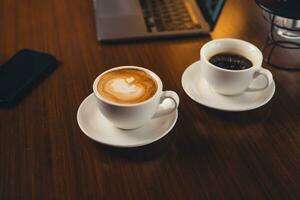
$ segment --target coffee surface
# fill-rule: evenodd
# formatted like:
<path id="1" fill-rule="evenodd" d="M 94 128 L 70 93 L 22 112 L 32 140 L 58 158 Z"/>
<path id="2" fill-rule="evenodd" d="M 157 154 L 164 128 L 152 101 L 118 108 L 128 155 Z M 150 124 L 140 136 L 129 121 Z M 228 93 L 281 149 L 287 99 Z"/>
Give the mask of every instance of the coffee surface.
<path id="1" fill-rule="evenodd" d="M 157 83 L 150 75 L 143 71 L 138 69 L 118 69 L 120 70 L 115 70 L 107 73 L 102 76 L 97 85 L 97 89 L 100 95 L 106 99 L 113 102 L 123 104 L 133 104 L 142 102 L 152 97 L 156 93 L 157 89 Z"/>
<path id="2" fill-rule="evenodd" d="M 241 70 L 249 68 L 253 66 L 252 62 L 248 59 L 243 56 L 233 53 L 226 53 L 226 52 L 224 53 L 216 54 L 209 59 L 209 62 L 216 66 L 224 69 L 235 70 Z"/>

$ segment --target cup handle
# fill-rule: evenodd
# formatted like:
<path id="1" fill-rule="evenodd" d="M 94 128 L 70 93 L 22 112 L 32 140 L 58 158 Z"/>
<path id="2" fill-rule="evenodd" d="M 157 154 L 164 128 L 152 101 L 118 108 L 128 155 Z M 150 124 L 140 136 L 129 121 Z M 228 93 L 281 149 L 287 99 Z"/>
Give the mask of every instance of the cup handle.
<path id="1" fill-rule="evenodd" d="M 271 72 L 268 70 L 264 68 L 261 68 L 261 69 L 255 72 L 253 76 L 253 80 L 257 78 L 257 77 L 262 75 L 265 79 L 266 81 L 266 85 L 264 87 L 258 88 L 251 88 L 249 87 L 245 90 L 248 91 L 258 91 L 263 90 L 269 87 L 273 81 L 273 77 Z"/>
<path id="2" fill-rule="evenodd" d="M 163 91 L 160 98 L 160 104 L 159 104 L 157 109 L 153 117 L 154 118 L 160 117 L 164 115 L 166 115 L 172 112 L 178 108 L 179 102 L 179 97 L 176 92 L 172 91 Z"/>

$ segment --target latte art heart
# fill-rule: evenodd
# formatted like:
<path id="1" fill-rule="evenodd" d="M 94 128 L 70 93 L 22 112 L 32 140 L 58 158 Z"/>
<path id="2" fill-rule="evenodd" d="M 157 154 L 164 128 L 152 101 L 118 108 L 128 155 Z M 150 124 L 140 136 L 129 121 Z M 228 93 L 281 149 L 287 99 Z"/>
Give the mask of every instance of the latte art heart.
<path id="1" fill-rule="evenodd" d="M 113 79 L 108 82 L 107 85 L 111 91 L 118 93 L 128 94 L 132 93 L 136 93 L 140 88 L 139 88 L 134 84 L 130 84 L 123 79 L 119 79 L 119 78 L 117 79 Z"/>
<path id="2" fill-rule="evenodd" d="M 139 103 L 148 99 L 152 97 L 155 93 L 157 89 L 156 83 L 150 75 L 145 72 L 141 70 L 135 69 L 118 69 L 120 70 L 115 70 L 107 73 L 103 75 L 99 82 L 97 87 L 99 94 L 108 100 L 118 103 L 130 104 Z"/>
<path id="3" fill-rule="evenodd" d="M 124 79 L 116 78 L 118 79 L 113 79 L 107 82 L 107 83 L 105 86 L 105 90 L 113 96 L 117 98 L 122 98 L 123 100 L 130 101 L 136 99 L 141 98 L 144 93 L 145 88 L 141 85 L 129 84 L 126 78 L 124 81 Z"/>

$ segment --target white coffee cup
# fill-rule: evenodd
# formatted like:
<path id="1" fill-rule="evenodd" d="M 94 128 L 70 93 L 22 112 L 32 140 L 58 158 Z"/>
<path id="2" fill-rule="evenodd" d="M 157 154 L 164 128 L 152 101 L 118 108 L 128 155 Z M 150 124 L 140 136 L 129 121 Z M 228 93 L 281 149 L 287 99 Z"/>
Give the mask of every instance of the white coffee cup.
<path id="1" fill-rule="evenodd" d="M 102 114 L 115 126 L 122 129 L 134 129 L 138 128 L 142 126 L 153 118 L 160 117 L 168 114 L 176 110 L 179 104 L 179 96 L 173 91 L 162 91 L 163 85 L 161 79 L 153 72 L 147 69 L 141 67 L 131 66 L 122 66 L 113 68 L 104 72 L 97 77 L 94 82 L 93 87 L 94 96 L 96 97 L 98 106 Z M 146 100 L 142 102 L 134 104 L 122 104 L 113 102 L 106 99 L 98 93 L 97 86 L 99 81 L 103 75 L 109 72 L 120 69 L 136 69 L 141 70 L 145 72 L 149 75 L 156 81 L 157 85 L 157 90 L 153 96 Z"/>
<path id="2" fill-rule="evenodd" d="M 246 91 L 257 91 L 266 89 L 273 81 L 273 78 L 271 72 L 261 66 L 263 61 L 263 56 L 261 52 L 257 47 L 250 43 L 242 40 L 227 38 L 229 39 L 219 39 L 213 40 L 207 43 L 201 48 L 200 55 L 201 61 L 200 59 L 201 72 L 208 83 L 213 90 L 223 95 L 236 95 L 241 94 Z M 241 70 L 230 70 L 221 68 L 214 65 L 209 62 L 209 59 L 213 56 L 220 53 L 224 53 L 225 52 L 236 53 L 245 57 L 250 60 L 253 64 L 253 66 L 249 68 Z M 265 79 L 265 85 L 259 88 L 253 88 L 249 87 L 251 84 L 258 76 L 263 76 Z"/>

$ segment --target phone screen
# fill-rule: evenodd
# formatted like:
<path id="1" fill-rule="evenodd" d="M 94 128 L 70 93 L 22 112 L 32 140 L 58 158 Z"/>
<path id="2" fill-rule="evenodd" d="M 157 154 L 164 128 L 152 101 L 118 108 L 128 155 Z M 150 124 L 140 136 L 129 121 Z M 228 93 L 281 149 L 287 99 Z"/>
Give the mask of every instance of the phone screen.
<path id="1" fill-rule="evenodd" d="M 0 103 L 7 103 L 15 101 L 22 96 L 39 80 L 44 77 L 47 73 L 52 71 L 57 64 L 57 61 L 54 56 L 48 54 L 27 49 L 23 49 L 16 54 L 4 64 L 0 66 Z"/>

